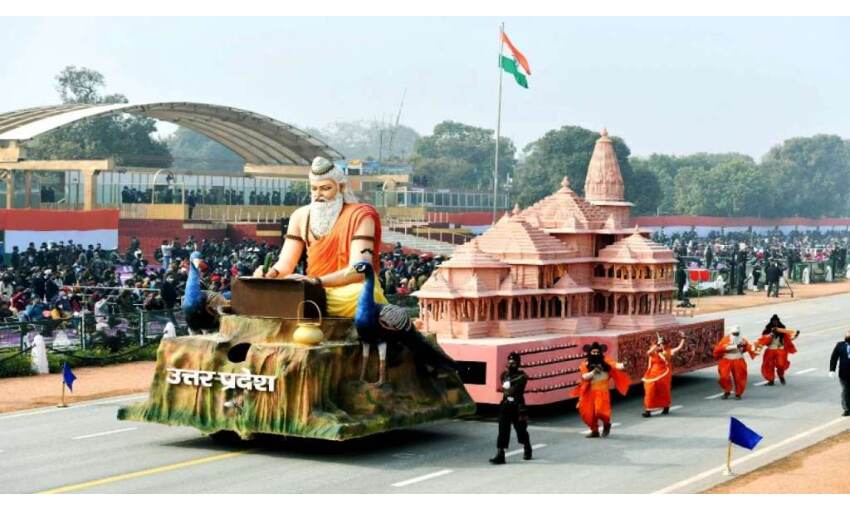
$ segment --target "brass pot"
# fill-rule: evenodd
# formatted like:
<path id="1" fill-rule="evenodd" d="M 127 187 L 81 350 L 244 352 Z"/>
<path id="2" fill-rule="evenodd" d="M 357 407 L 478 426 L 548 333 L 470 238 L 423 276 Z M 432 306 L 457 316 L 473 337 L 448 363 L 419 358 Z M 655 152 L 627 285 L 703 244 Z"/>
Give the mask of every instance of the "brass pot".
<path id="1" fill-rule="evenodd" d="M 311 300 L 307 300 L 299 303 L 297 309 L 297 317 L 298 321 L 297 326 L 293 333 L 292 337 L 294 342 L 303 345 L 314 346 L 320 344 L 325 337 L 321 329 L 322 319 L 321 310 L 317 303 Z M 318 312 L 319 316 L 318 322 L 307 322 L 303 316 L 303 305 L 311 302 Z"/>

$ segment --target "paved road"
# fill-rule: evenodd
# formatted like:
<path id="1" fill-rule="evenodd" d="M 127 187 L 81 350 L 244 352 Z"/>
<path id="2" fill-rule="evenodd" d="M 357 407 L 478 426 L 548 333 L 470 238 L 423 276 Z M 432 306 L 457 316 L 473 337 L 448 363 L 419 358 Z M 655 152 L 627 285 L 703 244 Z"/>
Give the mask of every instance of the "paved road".
<path id="1" fill-rule="evenodd" d="M 48 408 L 0 416 L 0 492 L 176 493 L 217 492 L 248 493 L 391 493 L 536 492 L 541 493 L 600 492 L 607 493 L 696 492 L 724 480 L 719 471 L 725 459 L 729 415 L 737 417 L 766 437 L 754 452 L 736 448 L 734 471 L 744 473 L 850 427 L 850 418 L 840 418 L 839 383 L 826 377 L 828 357 L 834 344 L 850 326 L 850 295 L 843 295 L 724 313 L 728 326 L 739 324 L 750 339 L 758 335 L 772 312 L 779 313 L 785 324 L 802 330 L 786 386 L 758 386 L 760 358 L 750 365 L 750 385 L 743 401 L 721 401 L 713 367 L 674 379 L 674 409 L 670 417 L 641 418 L 642 400 L 640 389 L 614 403 L 614 430 L 608 439 L 584 439 L 584 428 L 570 403 L 534 410 L 529 431 L 536 448 L 534 461 L 524 462 L 514 441 L 507 466 L 490 466 L 485 460 L 493 454 L 497 426 L 492 412 L 476 419 L 445 422 L 343 444 L 287 440 L 261 440 L 249 443 L 221 444 L 189 428 L 116 421 L 116 408 L 142 396 L 91 402 L 66 409 Z"/>

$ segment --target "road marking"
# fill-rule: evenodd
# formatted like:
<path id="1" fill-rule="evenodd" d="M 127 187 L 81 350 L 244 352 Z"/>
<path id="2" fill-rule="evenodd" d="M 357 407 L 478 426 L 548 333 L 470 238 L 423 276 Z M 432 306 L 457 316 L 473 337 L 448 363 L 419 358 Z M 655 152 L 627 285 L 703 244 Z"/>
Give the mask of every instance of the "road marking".
<path id="1" fill-rule="evenodd" d="M 762 382 L 755 383 L 754 386 L 763 386 L 768 384 L 770 382 L 768 381 L 760 381 Z"/>
<path id="2" fill-rule="evenodd" d="M 774 444 L 732 461 L 731 465 L 735 466 L 766 454 L 774 450 L 822 430 L 844 421 L 850 422 L 846 418 L 842 417 L 833 420 L 827 423 L 813 428 Z M 692 477 L 662 488 L 653 492 L 657 494 L 669 493 L 719 473 L 726 467 L 725 464 L 698 474 Z"/>
<path id="3" fill-rule="evenodd" d="M 505 457 L 508 457 L 518 455 L 521 453 L 524 453 L 524 449 L 519 449 L 511 451 L 505 454 Z M 535 444 L 531 446 L 534 449 L 541 449 L 547 446 L 547 444 Z"/>
<path id="4" fill-rule="evenodd" d="M 393 457 L 400 458 L 411 458 L 419 456 L 417 455 L 419 454 L 408 452 L 403 452 L 399 453 L 393 454 Z"/>
<path id="5" fill-rule="evenodd" d="M 818 370 L 815 368 L 811 368 L 803 370 L 794 373 L 794 375 L 799 375 L 815 371 Z"/>
<path id="6" fill-rule="evenodd" d="M 402 487 L 424 481 L 431 479 L 449 474 L 454 471 L 450 469 L 445 469 L 440 471 L 439 471 L 418 477 L 399 482 L 392 484 L 393 487 Z"/>
<path id="7" fill-rule="evenodd" d="M 826 328 L 821 329 L 808 332 L 807 333 L 808 335 L 812 335 L 835 330 L 843 329 L 847 328 L 847 325 L 841 325 L 843 326 L 838 326 Z M 801 333 L 801 337 L 802 335 L 804 333 Z"/>
<path id="8" fill-rule="evenodd" d="M 245 450 L 243 451 L 233 452 L 222 454 L 218 454 L 168 465 L 158 467 L 105 478 L 56 488 L 40 492 L 40 494 L 50 494 L 65 493 L 82 490 L 102 485 L 161 473 L 202 464 L 213 462 L 252 453 L 255 450 Z"/>
<path id="9" fill-rule="evenodd" d="M 705 397 L 705 400 L 709 400 L 716 399 L 723 396 L 725 394 L 722 392 L 720 393 L 719 393 Z"/>
<path id="10" fill-rule="evenodd" d="M 528 428 L 530 430 L 534 430 L 547 432 L 564 433 L 575 433 L 586 432 L 589 430 L 585 428 L 571 427 L 545 426 L 538 425 L 529 425 Z"/>
<path id="11" fill-rule="evenodd" d="M 126 397 L 105 399 L 89 401 L 86 403 L 72 405 L 66 408 L 61 408 L 54 406 L 39 408 L 32 411 L 25 411 L 13 413 L 4 413 L 0 414 L 0 420 L 31 416 L 51 413 L 56 412 L 67 412 L 76 409 L 91 407 L 98 405 L 115 403 L 133 400 L 137 400 L 146 399 L 148 395 L 145 394 Z"/>
<path id="12" fill-rule="evenodd" d="M 71 438 L 73 440 L 78 440 L 91 438 L 104 436 L 118 433 L 130 431 L 137 430 L 137 427 L 131 427 L 129 428 L 119 429 L 97 433 L 79 436 Z"/>

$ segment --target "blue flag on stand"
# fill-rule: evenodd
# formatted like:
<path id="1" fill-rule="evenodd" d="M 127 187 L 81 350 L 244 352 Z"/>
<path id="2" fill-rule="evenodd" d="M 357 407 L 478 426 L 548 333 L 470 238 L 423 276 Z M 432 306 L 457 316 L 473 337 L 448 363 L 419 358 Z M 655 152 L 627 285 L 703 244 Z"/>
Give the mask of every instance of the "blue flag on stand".
<path id="1" fill-rule="evenodd" d="M 736 418 L 730 417 L 729 441 L 732 443 L 751 450 L 762 440 L 762 436 L 749 428 Z"/>
<path id="2" fill-rule="evenodd" d="M 74 381 L 77 377 L 73 373 L 67 363 L 68 362 L 64 362 L 63 367 L 63 376 L 64 384 L 67 385 L 70 391 L 73 391 L 72 386 Z"/>

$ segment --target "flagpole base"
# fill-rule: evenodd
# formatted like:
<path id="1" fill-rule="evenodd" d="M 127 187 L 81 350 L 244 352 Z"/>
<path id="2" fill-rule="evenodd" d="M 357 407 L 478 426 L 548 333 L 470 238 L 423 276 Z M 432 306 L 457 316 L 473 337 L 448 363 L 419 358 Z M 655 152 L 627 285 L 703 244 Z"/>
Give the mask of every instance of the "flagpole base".
<path id="1" fill-rule="evenodd" d="M 727 476 L 735 476 L 736 474 L 730 468 L 726 467 L 722 470 L 722 475 Z"/>
<path id="2" fill-rule="evenodd" d="M 67 404 L 61 403 L 62 404 L 57 404 L 56 408 L 57 407 L 60 408 L 67 408 L 68 406 Z"/>

